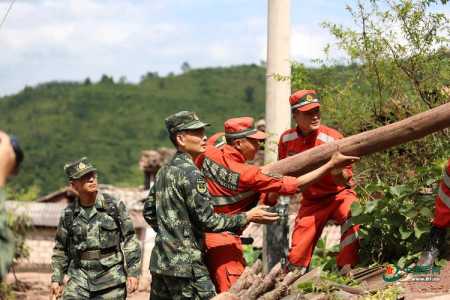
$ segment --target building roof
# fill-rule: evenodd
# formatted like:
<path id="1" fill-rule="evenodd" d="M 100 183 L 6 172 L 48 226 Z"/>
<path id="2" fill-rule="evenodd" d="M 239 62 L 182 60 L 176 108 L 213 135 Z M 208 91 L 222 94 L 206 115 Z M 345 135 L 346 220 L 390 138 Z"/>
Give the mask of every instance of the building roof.
<path id="1" fill-rule="evenodd" d="M 63 210 L 67 204 L 63 202 L 59 202 L 55 203 L 51 202 L 47 203 L 37 202 L 13 201 L 5 201 L 5 206 L 6 210 L 12 211 L 16 215 L 25 215 L 29 217 L 31 222 L 31 226 L 58 227 L 59 219 Z M 137 228 L 144 228 L 148 226 L 142 214 L 142 210 L 135 210 L 131 209 L 129 212 L 130 217 L 136 229 Z"/>
<path id="2" fill-rule="evenodd" d="M 16 201 L 5 201 L 6 209 L 12 211 L 16 214 L 23 214 L 29 216 L 31 220 L 31 224 L 34 226 L 57 227 L 62 210 L 66 207 L 67 203 L 73 199 L 74 193 L 68 186 L 55 192 L 51 193 L 32 202 Z M 143 205 L 143 201 L 149 192 L 138 188 L 121 188 L 110 185 L 101 184 L 99 187 L 100 192 L 106 193 L 124 202 L 128 210 L 133 223 L 136 228 L 145 228 L 147 225 L 145 220 L 142 215 Z"/>
<path id="3" fill-rule="evenodd" d="M 56 227 L 58 224 L 60 215 L 62 211 L 65 207 L 67 203 L 42 203 L 36 202 L 14 201 L 5 201 L 5 206 L 6 210 L 10 210 L 16 215 L 25 215 L 29 217 L 33 226 Z"/>

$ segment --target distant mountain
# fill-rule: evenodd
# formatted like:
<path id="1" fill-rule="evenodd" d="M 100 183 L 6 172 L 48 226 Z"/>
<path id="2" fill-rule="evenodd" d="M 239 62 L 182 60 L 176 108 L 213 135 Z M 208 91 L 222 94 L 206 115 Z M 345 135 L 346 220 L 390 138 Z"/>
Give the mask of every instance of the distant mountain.
<path id="1" fill-rule="evenodd" d="M 13 182 L 13 186 L 27 189 L 32 185 L 38 186 L 41 195 L 57 189 L 65 184 L 63 169 L 64 162 L 87 155 L 98 167 L 101 182 L 128 185 L 137 185 L 142 183 L 142 175 L 139 170 L 137 164 L 141 150 L 170 145 L 164 125 L 164 117 L 179 110 L 195 110 L 202 119 L 212 124 L 209 134 L 221 129 L 224 119 L 235 116 L 250 115 L 257 118 L 263 116 L 265 98 L 265 68 L 255 65 L 246 65 L 227 68 L 217 68 L 190 70 L 181 75 L 161 77 L 154 73 L 147 73 L 139 84 L 114 83 L 111 77 L 105 76 L 97 83 L 86 82 L 52 82 L 26 88 L 18 94 L 0 98 L 0 128 L 19 137 L 27 156 L 20 175 Z"/>

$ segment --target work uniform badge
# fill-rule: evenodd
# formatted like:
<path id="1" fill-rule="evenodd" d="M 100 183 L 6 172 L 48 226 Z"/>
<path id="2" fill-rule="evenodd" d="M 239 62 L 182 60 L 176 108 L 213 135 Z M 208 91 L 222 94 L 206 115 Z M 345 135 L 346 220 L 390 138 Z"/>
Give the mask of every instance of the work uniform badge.
<path id="1" fill-rule="evenodd" d="M 78 165 L 78 170 L 81 171 L 85 169 L 86 167 L 86 165 L 82 162 L 81 161 Z"/>
<path id="2" fill-rule="evenodd" d="M 196 188 L 197 192 L 198 192 L 202 194 L 203 194 L 207 192 L 207 187 L 206 183 L 203 178 L 199 178 L 197 179 Z"/>

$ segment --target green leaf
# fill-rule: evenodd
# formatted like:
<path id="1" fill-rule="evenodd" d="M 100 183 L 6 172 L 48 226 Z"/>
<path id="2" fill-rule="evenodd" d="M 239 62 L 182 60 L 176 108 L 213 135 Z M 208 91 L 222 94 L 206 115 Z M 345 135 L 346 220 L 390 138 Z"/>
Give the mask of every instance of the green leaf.
<path id="1" fill-rule="evenodd" d="M 369 201 L 366 206 L 365 212 L 370 213 L 377 207 L 378 203 L 378 201 Z"/>
<path id="2" fill-rule="evenodd" d="M 409 218 L 415 218 L 413 217 L 417 216 L 418 212 L 414 209 L 416 208 L 412 208 L 411 210 L 407 211 L 404 215 Z"/>
<path id="3" fill-rule="evenodd" d="M 435 264 L 440 267 L 441 267 L 441 268 L 446 266 L 448 262 L 446 259 L 440 259 L 436 261 L 435 260 Z"/>
<path id="4" fill-rule="evenodd" d="M 398 198 L 400 198 L 408 194 L 408 187 L 404 185 L 400 185 L 396 186 L 393 186 L 389 188 L 390 193 L 394 196 Z"/>
<path id="5" fill-rule="evenodd" d="M 432 217 L 433 215 L 432 211 L 427 207 L 424 207 L 420 210 L 420 214 L 427 217 Z"/>
<path id="6" fill-rule="evenodd" d="M 407 260 L 406 257 L 401 257 L 398 261 L 398 263 L 397 263 L 400 268 L 404 268 L 406 264 Z"/>
<path id="7" fill-rule="evenodd" d="M 411 237 L 412 232 L 413 231 L 411 231 L 403 225 L 399 228 L 399 232 L 401 236 L 401 239 L 404 240 L 408 238 L 410 235 Z"/>
<path id="8" fill-rule="evenodd" d="M 360 215 L 363 211 L 363 209 L 360 203 L 358 202 L 354 202 L 351 206 L 351 212 L 352 216 L 356 216 Z"/>
<path id="9" fill-rule="evenodd" d="M 418 240 L 422 235 L 422 234 L 428 231 L 428 228 L 425 226 L 420 224 L 415 224 L 414 227 L 414 229 L 415 236 Z"/>

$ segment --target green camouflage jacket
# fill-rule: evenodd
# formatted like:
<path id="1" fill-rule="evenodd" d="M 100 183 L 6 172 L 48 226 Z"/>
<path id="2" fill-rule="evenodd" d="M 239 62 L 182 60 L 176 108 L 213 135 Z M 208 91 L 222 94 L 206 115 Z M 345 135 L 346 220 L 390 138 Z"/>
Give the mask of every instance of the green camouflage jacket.
<path id="1" fill-rule="evenodd" d="M 5 198 L 6 198 L 4 190 L 0 188 L 0 281 L 7 274 L 8 268 L 12 261 L 14 254 L 15 247 L 14 246 L 14 241 L 12 237 L 11 233 L 7 226 L 7 217 L 4 205 Z"/>
<path id="2" fill-rule="evenodd" d="M 155 273 L 171 276 L 190 278 L 198 275 L 202 276 L 208 273 L 204 260 L 203 237 L 205 231 L 215 232 L 226 231 L 239 231 L 247 222 L 245 214 L 239 214 L 231 217 L 214 213 L 203 175 L 195 165 L 190 157 L 184 153 L 178 152 L 169 164 L 161 168 L 156 176 L 155 182 L 144 205 L 144 217 L 156 232 L 155 245 L 152 251 L 150 262 L 150 270 Z"/>
<path id="3" fill-rule="evenodd" d="M 118 245 L 120 238 L 119 228 L 114 219 L 107 212 L 107 203 L 103 194 L 99 192 L 95 204 L 88 215 L 87 210 L 80 207 L 78 198 L 70 204 L 64 210 L 61 216 L 56 235 L 52 259 L 52 267 L 53 271 L 52 282 L 62 282 L 65 273 L 82 288 L 92 291 L 97 291 L 118 285 L 126 281 L 126 276 L 137 277 L 140 272 L 141 248 L 135 233 L 134 227 L 123 202 L 113 199 L 111 200 L 116 204 L 124 238 L 121 244 L 122 250 L 97 260 L 78 260 L 80 263 L 79 267 L 75 266 L 77 260 L 74 256 L 81 252 L 94 250 L 111 249 Z M 72 239 L 69 238 L 68 229 L 70 219 L 67 214 L 73 211 Z M 123 261 L 123 255 L 125 256 L 126 272 Z"/>

